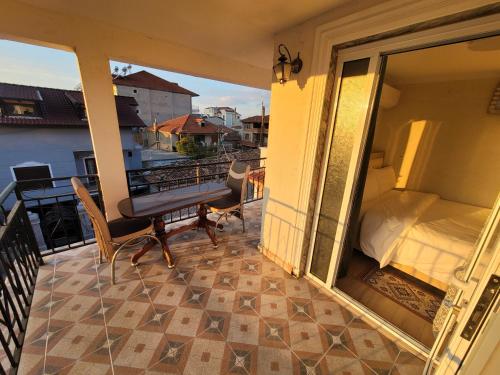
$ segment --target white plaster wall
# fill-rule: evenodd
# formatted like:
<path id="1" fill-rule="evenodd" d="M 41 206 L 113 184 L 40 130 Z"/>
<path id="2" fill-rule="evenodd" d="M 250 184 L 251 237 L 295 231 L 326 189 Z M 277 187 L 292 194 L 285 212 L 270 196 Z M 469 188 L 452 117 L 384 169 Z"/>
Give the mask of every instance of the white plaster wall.
<path id="1" fill-rule="evenodd" d="M 408 131 L 408 124 L 413 121 L 426 120 L 438 125 L 435 130 L 424 133 L 421 144 L 425 146 L 425 150 L 421 147 L 417 150 L 417 154 L 426 153 L 415 159 L 410 175 L 408 189 L 437 193 L 444 199 L 485 207 L 491 207 L 500 191 L 500 116 L 487 113 L 488 105 L 498 81 L 497 77 L 488 79 L 478 79 L 446 82 L 413 84 L 398 86 L 401 93 L 399 104 L 394 108 L 384 110 L 379 117 L 374 142 L 374 149 L 385 152 L 385 163 L 394 166 L 398 174 L 402 154 L 405 149 Z"/>
<path id="2" fill-rule="evenodd" d="M 163 91 L 146 89 L 142 88 L 116 85 L 116 93 L 119 95 L 134 97 L 138 103 L 139 117 L 148 125 L 152 125 L 156 116 L 159 123 L 186 114 L 191 113 L 192 109 L 192 103 L 190 95 L 181 94 Z"/>

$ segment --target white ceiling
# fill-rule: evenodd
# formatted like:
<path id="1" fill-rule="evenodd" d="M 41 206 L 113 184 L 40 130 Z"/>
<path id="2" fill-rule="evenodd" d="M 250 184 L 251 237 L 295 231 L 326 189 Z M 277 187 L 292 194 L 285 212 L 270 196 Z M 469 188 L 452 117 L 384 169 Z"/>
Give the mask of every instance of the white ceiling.
<path id="1" fill-rule="evenodd" d="M 387 82 L 396 85 L 425 82 L 497 77 L 500 81 L 500 36 L 431 48 L 393 55 L 389 56 L 386 74 Z"/>
<path id="2" fill-rule="evenodd" d="M 89 18 L 125 29 L 190 47 L 219 56 L 230 56 L 236 60 L 267 69 L 272 64 L 273 48 L 273 34 L 305 21 L 324 12 L 349 2 L 349 0 L 253 0 L 249 1 L 231 0 L 212 0 L 208 1 L 192 0 L 150 0 L 146 1 L 134 0 L 91 0 L 79 1 L 57 0 L 20 0 L 35 7 L 46 9 L 58 13 Z"/>

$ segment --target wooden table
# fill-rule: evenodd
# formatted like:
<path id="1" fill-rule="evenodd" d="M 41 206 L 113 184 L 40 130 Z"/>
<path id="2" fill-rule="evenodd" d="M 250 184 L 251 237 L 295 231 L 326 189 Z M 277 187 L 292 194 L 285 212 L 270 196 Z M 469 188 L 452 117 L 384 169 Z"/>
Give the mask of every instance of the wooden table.
<path id="1" fill-rule="evenodd" d="M 118 204 L 118 208 L 121 214 L 127 218 L 143 218 L 148 217 L 153 219 L 155 232 L 162 245 L 163 255 L 169 268 L 175 267 L 174 261 L 167 242 L 168 238 L 185 231 L 197 228 L 202 228 L 206 231 L 214 246 L 217 247 L 217 243 L 214 232 L 216 222 L 208 219 L 206 203 L 219 199 L 231 193 L 231 191 L 225 184 L 217 183 L 205 183 L 182 188 L 123 199 Z M 165 223 L 163 219 L 163 215 L 175 212 L 192 206 L 198 206 L 198 219 L 192 223 L 173 229 L 169 231 L 165 231 Z M 144 245 L 142 249 L 132 256 L 132 265 L 137 265 L 139 259 L 151 249 L 156 242 L 150 241 Z"/>

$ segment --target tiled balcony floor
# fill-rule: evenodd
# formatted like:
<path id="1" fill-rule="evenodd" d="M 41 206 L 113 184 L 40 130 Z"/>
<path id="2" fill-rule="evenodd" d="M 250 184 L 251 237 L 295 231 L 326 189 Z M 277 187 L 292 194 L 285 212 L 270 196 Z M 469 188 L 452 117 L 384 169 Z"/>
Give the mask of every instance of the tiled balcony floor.
<path id="1" fill-rule="evenodd" d="M 223 234 L 219 234 L 220 248 L 213 249 L 205 233 L 193 231 L 171 239 L 173 253 L 176 257 L 177 269 L 169 270 L 156 249 L 147 254 L 138 268 L 130 267 L 127 252 L 117 264 L 117 285 L 110 286 L 108 264 L 98 265 L 95 245 L 52 256 L 40 270 L 19 372 L 23 374 L 211 374 L 416 374 L 422 372 L 423 362 L 388 339 L 326 295 L 305 279 L 295 279 L 259 253 L 256 247 L 259 239 L 260 221 L 260 202 L 247 207 L 248 232 L 242 235 L 240 221 L 232 219 Z"/>

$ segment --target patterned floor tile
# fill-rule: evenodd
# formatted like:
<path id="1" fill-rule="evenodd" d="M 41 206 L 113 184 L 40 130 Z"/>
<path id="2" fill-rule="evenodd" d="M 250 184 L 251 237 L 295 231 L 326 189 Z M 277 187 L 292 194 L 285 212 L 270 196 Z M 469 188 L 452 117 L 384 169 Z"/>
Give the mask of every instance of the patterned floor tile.
<path id="1" fill-rule="evenodd" d="M 230 219 L 222 233 L 216 233 L 220 245 L 215 250 L 203 231 L 190 231 L 169 240 L 176 260 L 176 269 L 168 269 L 158 246 L 141 258 L 140 266 L 132 267 L 129 258 L 134 250 L 121 253 L 116 265 L 117 285 L 110 284 L 110 268 L 108 263 L 98 264 L 98 248 L 94 245 L 49 257 L 39 273 L 21 363 L 20 374 L 81 374 L 211 374 L 303 374 L 307 375 L 380 373 L 415 374 L 422 372 L 423 361 L 398 347 L 379 332 L 341 306 L 328 294 L 305 279 L 296 279 L 261 254 L 257 249 L 260 237 L 260 203 L 248 205 L 246 212 L 248 232 L 241 233 L 241 223 L 236 219 Z"/>
<path id="2" fill-rule="evenodd" d="M 61 339 L 57 338 L 57 342 L 54 344 L 50 343 L 54 340 L 54 336 L 49 337 L 47 354 L 55 357 L 59 357 L 77 360 L 84 355 L 102 330 L 102 327 L 94 325 L 77 323 L 72 326 L 68 329 L 66 331 Z"/>
<path id="3" fill-rule="evenodd" d="M 364 375 L 374 375 L 375 373 L 358 358 L 352 354 L 348 352 L 342 353 L 336 351 L 333 353 L 329 352 L 323 359 L 321 363 L 325 364 L 329 374 L 358 375 L 366 374 Z"/>
<path id="4" fill-rule="evenodd" d="M 321 328 L 316 323 L 297 321 L 289 321 L 290 343 L 291 348 L 295 351 L 318 353 L 324 353 L 327 348 L 324 348 L 321 338 L 320 332 Z"/>
<path id="5" fill-rule="evenodd" d="M 290 347 L 290 336 L 289 329 L 288 320 L 284 319 L 266 318 L 260 319 L 259 336 L 259 345 L 267 347 L 281 348 L 285 349 Z"/>
<path id="6" fill-rule="evenodd" d="M 219 311 L 232 312 L 234 305 L 236 296 L 236 292 L 229 290 L 222 290 L 212 289 L 208 298 L 206 309 L 214 311 Z"/>
<path id="7" fill-rule="evenodd" d="M 226 312 L 217 311 L 213 311 L 207 310 L 204 314 L 200 325 L 198 329 L 198 337 L 206 338 L 212 340 L 225 341 L 228 337 L 228 333 L 230 328 L 230 324 L 231 314 Z"/>
<path id="8" fill-rule="evenodd" d="M 250 374 L 257 374 L 258 350 L 258 346 L 239 343 L 231 343 L 226 346 L 221 368 L 221 374 L 243 374 L 241 375 Z"/>
<path id="9" fill-rule="evenodd" d="M 214 341 L 201 338 L 197 338 L 192 341 L 191 351 L 184 368 L 184 375 L 210 375 L 223 373 L 221 370 L 226 344 L 220 341 Z"/>
<path id="10" fill-rule="evenodd" d="M 385 337 L 378 331 L 359 319 L 354 319 L 347 328 L 346 331 L 349 335 L 356 354 L 360 358 L 372 368 L 376 368 L 383 372 L 382 370 L 387 370 L 387 374 L 396 359 L 400 349 L 392 342 Z"/>
<path id="11" fill-rule="evenodd" d="M 140 330 L 160 333 L 164 333 L 172 319 L 177 308 L 173 306 L 156 304 L 150 306 L 143 316 L 141 320 L 137 325 L 136 330 Z"/>
<path id="12" fill-rule="evenodd" d="M 243 314 L 258 315 L 260 308 L 260 295 L 256 293 L 246 292 L 242 291 L 238 291 L 235 295 L 235 299 L 233 309 L 233 313 Z"/>
<path id="13" fill-rule="evenodd" d="M 417 375 L 422 374 L 425 366 L 425 361 L 406 351 L 401 351 L 391 372 L 391 375 Z"/>
<path id="14" fill-rule="evenodd" d="M 352 320 L 353 316 L 348 310 L 341 306 L 337 303 L 331 300 L 320 300 L 313 297 L 312 304 L 315 315 L 315 319 L 318 323 L 322 324 L 339 325 L 346 325 Z"/>
<path id="15" fill-rule="evenodd" d="M 294 320 L 308 322 L 315 322 L 315 315 L 313 305 L 311 299 L 302 298 L 298 298 L 288 298 L 287 303 L 289 319 Z"/>
<path id="16" fill-rule="evenodd" d="M 148 367 L 152 371 L 156 371 L 165 374 L 183 374 L 187 361 L 189 357 L 192 344 L 192 338 L 178 335 L 163 335 L 162 340 L 160 341 Z"/>
<path id="17" fill-rule="evenodd" d="M 261 294 L 260 315 L 263 317 L 282 319 L 289 319 L 288 307 L 289 303 L 288 299 L 283 296 Z"/>
<path id="18" fill-rule="evenodd" d="M 254 345 L 258 345 L 259 341 L 259 323 L 260 325 L 259 317 L 253 315 L 243 314 L 239 314 L 233 313 L 231 316 L 228 334 L 227 338 L 228 342 L 235 343 L 240 343 Z"/>
<path id="19" fill-rule="evenodd" d="M 201 323 L 204 312 L 202 309 L 197 309 L 182 307 L 178 307 L 175 312 L 169 325 L 165 332 L 166 334 L 180 335 L 194 337 L 199 333 L 198 329 Z"/>
<path id="20" fill-rule="evenodd" d="M 281 349 L 265 347 L 259 346 L 257 358 L 258 358 L 257 371 L 258 374 L 262 374 L 285 375 L 291 374 L 293 369 L 292 364 L 292 355 L 290 351 L 285 349 Z"/>
<path id="21" fill-rule="evenodd" d="M 144 315 L 148 310 L 151 305 L 147 302 L 138 302 L 128 301 L 123 303 L 118 310 L 114 315 L 107 323 L 110 326 L 126 328 L 130 329 L 134 329 L 138 326 L 142 319 Z"/>

